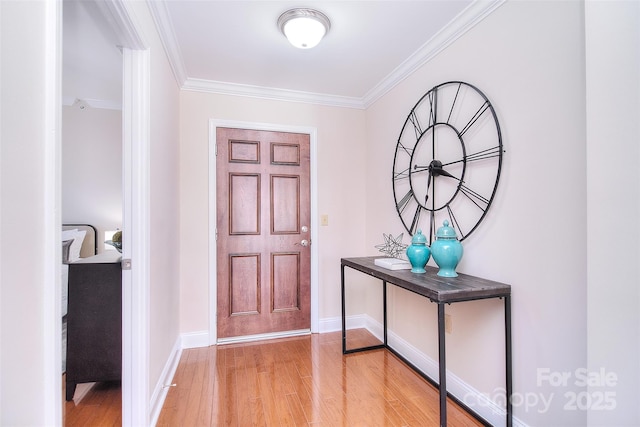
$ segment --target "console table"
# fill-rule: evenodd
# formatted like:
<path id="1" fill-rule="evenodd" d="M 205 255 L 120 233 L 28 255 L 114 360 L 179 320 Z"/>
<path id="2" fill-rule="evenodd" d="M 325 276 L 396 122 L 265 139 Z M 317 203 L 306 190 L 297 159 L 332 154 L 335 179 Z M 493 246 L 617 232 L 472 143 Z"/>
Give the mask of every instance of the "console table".
<path id="1" fill-rule="evenodd" d="M 362 257 L 358 258 L 341 258 L 342 329 L 342 349 L 344 354 L 380 348 L 386 348 L 406 362 L 408 361 L 387 344 L 387 282 L 427 298 L 438 305 L 438 323 L 439 377 L 438 381 L 440 410 L 440 425 L 444 427 L 447 423 L 447 408 L 445 340 L 445 304 L 493 298 L 503 299 L 505 314 L 506 384 L 506 421 L 508 427 L 512 427 L 512 353 L 511 330 L 511 309 L 510 304 L 511 286 L 501 283 L 459 273 L 458 277 L 448 278 L 437 276 L 437 268 L 427 266 L 424 274 L 413 273 L 409 270 L 391 270 L 375 265 L 375 259 L 380 257 Z M 383 285 L 383 325 L 384 335 L 382 344 L 347 350 L 346 335 L 345 266 L 381 280 Z M 425 374 L 409 363 L 409 365 L 423 376 L 429 379 Z"/>

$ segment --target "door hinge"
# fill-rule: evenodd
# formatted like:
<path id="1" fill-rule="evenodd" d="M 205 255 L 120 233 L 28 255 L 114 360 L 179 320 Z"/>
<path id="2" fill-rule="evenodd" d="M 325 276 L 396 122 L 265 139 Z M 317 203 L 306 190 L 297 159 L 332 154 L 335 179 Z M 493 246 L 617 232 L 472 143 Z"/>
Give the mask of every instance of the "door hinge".
<path id="1" fill-rule="evenodd" d="M 121 262 L 121 266 L 122 270 L 131 270 L 132 268 L 132 260 L 130 259 L 122 259 Z"/>

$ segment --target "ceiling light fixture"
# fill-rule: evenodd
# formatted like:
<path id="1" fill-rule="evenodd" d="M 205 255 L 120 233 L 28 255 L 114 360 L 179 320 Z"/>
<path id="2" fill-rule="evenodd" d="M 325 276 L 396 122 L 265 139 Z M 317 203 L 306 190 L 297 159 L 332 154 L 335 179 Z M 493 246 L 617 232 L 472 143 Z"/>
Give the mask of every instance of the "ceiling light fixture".
<path id="1" fill-rule="evenodd" d="M 296 8 L 284 12 L 278 19 L 277 24 L 281 31 L 293 46 L 303 49 L 308 49 L 317 45 L 330 29 L 330 22 L 328 17 L 322 13 L 316 10 L 307 8 Z"/>

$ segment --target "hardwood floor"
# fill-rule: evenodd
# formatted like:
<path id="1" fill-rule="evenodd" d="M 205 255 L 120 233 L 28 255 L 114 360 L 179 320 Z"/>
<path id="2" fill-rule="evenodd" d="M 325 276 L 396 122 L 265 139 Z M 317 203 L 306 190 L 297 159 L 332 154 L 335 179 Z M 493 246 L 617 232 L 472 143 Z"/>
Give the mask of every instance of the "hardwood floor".
<path id="1" fill-rule="evenodd" d="M 376 350 L 342 356 L 341 333 L 337 332 L 286 339 L 184 350 L 173 382 L 177 385 L 169 389 L 157 426 L 276 426 L 435 426 L 439 425 L 438 394 L 436 389 L 386 350 Z M 452 402 L 448 404 L 448 420 L 450 426 L 474 426 L 482 425 Z M 367 340 L 367 336 L 354 331 L 349 339 Z"/>
<path id="2" fill-rule="evenodd" d="M 438 394 L 434 387 L 386 350 L 378 350 L 342 355 L 340 332 L 291 338 L 184 350 L 173 381 L 176 385 L 169 389 L 157 426 L 377 426 L 435 426 L 439 425 Z M 65 403 L 66 426 L 113 426 L 121 424 L 120 388 L 115 392 L 112 385 L 105 384 L 94 387 L 79 404 Z M 448 421 L 450 426 L 474 426 L 483 425 L 453 403 L 448 402 Z M 369 344 L 372 337 L 365 330 L 349 331 L 349 341 L 354 347 Z"/>
<path id="3" fill-rule="evenodd" d="M 85 384 L 78 384 L 73 401 L 63 401 L 63 425 L 66 427 L 82 427 L 93 426 L 116 427 L 122 425 L 121 395 L 121 386 L 120 382 L 103 382 L 105 383 Z M 63 400 L 65 395 L 64 389 L 65 381 L 63 375 Z"/>

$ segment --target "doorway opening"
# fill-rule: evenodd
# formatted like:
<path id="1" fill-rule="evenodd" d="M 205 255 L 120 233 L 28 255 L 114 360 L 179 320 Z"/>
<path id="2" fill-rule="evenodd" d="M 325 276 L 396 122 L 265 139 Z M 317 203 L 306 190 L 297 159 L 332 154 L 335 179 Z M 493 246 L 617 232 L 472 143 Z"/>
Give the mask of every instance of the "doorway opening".
<path id="1" fill-rule="evenodd" d="M 122 258 L 128 260 L 135 259 L 134 268 L 122 271 L 122 417 L 122 425 L 149 425 L 148 375 L 148 334 L 149 250 L 148 245 L 149 227 L 149 137 L 150 109 L 149 91 L 150 79 L 150 62 L 149 51 L 140 37 L 141 33 L 131 18 L 123 0 L 110 0 L 103 2 L 81 2 L 92 8 L 91 13 L 101 17 L 114 36 L 121 50 L 122 60 L 120 71 L 122 78 L 122 136 L 121 140 L 122 160 Z M 52 384 L 60 384 L 60 370 L 46 372 L 53 377 L 47 380 Z M 59 15 L 56 27 L 60 38 L 64 24 Z M 62 399 L 61 388 L 52 391 L 59 403 Z M 63 51 L 57 50 L 57 56 L 62 64 Z M 52 105 L 48 108 L 59 110 L 59 106 Z M 62 189 L 56 188 L 58 196 Z"/>

